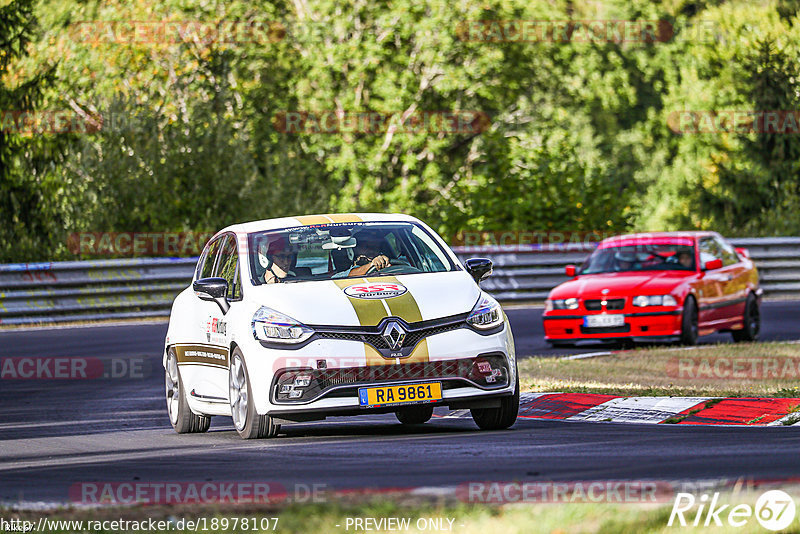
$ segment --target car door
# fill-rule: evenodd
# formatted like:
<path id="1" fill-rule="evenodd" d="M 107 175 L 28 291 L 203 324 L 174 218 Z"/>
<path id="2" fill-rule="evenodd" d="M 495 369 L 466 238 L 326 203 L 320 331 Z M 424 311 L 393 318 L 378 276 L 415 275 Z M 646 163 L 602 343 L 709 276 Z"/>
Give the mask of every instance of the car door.
<path id="1" fill-rule="evenodd" d="M 740 260 L 733 247 L 719 235 L 714 237 L 720 251 L 723 264 L 720 274 L 723 278 L 722 285 L 723 297 L 726 305 L 720 308 L 719 320 L 729 321 L 733 322 L 741 318 L 743 314 L 747 293 L 748 272 L 746 267 Z"/>
<path id="2" fill-rule="evenodd" d="M 195 295 L 191 309 L 188 313 L 192 314 L 191 338 L 185 343 L 178 343 L 175 347 L 185 389 L 190 397 L 207 402 L 227 402 L 227 373 L 229 356 L 227 348 L 224 346 L 226 325 L 220 323 L 221 310 L 216 303 L 202 300 Z M 227 234 L 213 239 L 205 248 L 195 276 L 195 280 L 217 276 L 224 255 Z"/>
<path id="3" fill-rule="evenodd" d="M 703 275 L 700 281 L 698 291 L 699 325 L 715 326 L 721 315 L 720 308 L 724 305 L 725 299 L 724 292 L 726 275 L 720 272 L 723 269 L 705 270 L 705 265 L 709 262 L 715 260 L 722 260 L 720 247 L 712 236 L 701 237 L 698 243 L 699 260 Z"/>

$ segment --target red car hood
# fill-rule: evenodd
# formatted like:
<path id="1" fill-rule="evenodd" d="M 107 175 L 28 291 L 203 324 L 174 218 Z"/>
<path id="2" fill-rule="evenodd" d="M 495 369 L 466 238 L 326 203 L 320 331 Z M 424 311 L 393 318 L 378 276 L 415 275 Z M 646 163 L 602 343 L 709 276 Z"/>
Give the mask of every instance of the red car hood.
<path id="1" fill-rule="evenodd" d="M 621 296 L 630 296 L 642 294 L 667 294 L 673 291 L 680 284 L 697 276 L 695 272 L 669 271 L 634 272 L 581 275 L 573 280 L 563 283 L 552 290 L 549 295 L 549 299 L 561 299 L 574 297 L 583 298 L 593 298 Z M 607 293 L 601 293 L 607 288 Z"/>

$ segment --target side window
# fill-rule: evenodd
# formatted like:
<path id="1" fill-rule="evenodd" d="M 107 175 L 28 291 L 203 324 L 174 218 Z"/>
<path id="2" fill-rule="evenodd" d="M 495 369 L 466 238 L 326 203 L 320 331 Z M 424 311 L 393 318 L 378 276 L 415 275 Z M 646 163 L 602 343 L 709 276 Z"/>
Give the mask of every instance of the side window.
<path id="1" fill-rule="evenodd" d="M 715 241 L 716 241 L 721 252 L 721 257 L 724 266 L 732 265 L 739 262 L 739 258 L 734 249 L 731 245 L 724 240 L 716 237 Z"/>
<path id="2" fill-rule="evenodd" d="M 198 278 L 207 278 L 212 276 L 214 265 L 221 240 L 218 238 L 207 246 L 202 260 L 202 264 L 198 272 Z"/>
<path id="3" fill-rule="evenodd" d="M 722 259 L 721 251 L 718 244 L 714 238 L 710 237 L 700 239 L 699 248 L 701 266 L 704 266 L 708 262 L 717 259 Z"/>
<path id="4" fill-rule="evenodd" d="M 236 294 L 241 295 L 241 290 L 238 283 L 237 272 L 238 274 L 238 256 L 236 248 L 236 241 L 233 236 L 229 235 L 224 238 L 224 242 L 221 249 L 219 263 L 215 275 L 224 279 L 228 282 L 229 290 L 229 297 L 233 299 L 237 298 Z"/>

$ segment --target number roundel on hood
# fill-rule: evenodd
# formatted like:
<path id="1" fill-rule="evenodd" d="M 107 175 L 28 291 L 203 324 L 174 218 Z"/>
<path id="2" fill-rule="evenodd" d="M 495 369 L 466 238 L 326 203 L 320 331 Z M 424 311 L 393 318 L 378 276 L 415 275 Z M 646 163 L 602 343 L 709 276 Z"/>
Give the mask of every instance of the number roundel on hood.
<path id="1" fill-rule="evenodd" d="M 367 283 L 352 285 L 344 289 L 345 294 L 352 298 L 365 299 L 384 299 L 397 297 L 406 293 L 408 288 L 397 282 L 389 283 L 375 283 Z"/>

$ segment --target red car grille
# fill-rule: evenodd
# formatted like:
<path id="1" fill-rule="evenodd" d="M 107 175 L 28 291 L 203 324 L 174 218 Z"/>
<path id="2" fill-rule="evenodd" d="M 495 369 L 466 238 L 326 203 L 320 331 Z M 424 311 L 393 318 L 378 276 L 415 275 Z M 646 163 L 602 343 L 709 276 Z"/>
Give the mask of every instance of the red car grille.
<path id="1" fill-rule="evenodd" d="M 620 310 L 624 308 L 625 303 L 625 299 L 621 298 L 614 299 L 605 299 L 606 304 L 605 309 L 608 310 Z M 598 311 L 602 309 L 602 304 L 603 300 L 599 299 L 588 299 L 584 301 L 584 305 L 587 310 L 594 311 Z"/>

